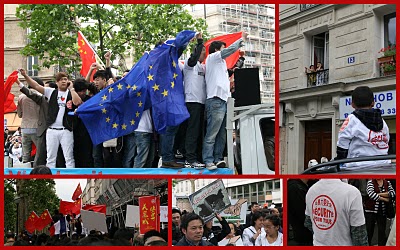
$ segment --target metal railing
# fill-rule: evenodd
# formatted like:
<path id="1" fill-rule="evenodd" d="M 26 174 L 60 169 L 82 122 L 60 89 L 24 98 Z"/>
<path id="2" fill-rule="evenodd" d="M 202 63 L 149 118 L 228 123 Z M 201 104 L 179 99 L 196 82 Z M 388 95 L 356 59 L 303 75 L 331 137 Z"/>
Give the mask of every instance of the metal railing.
<path id="1" fill-rule="evenodd" d="M 322 70 L 315 72 L 306 73 L 307 75 L 307 87 L 321 86 L 322 85 L 328 84 L 329 80 L 329 69 L 325 69 L 327 70 Z"/>

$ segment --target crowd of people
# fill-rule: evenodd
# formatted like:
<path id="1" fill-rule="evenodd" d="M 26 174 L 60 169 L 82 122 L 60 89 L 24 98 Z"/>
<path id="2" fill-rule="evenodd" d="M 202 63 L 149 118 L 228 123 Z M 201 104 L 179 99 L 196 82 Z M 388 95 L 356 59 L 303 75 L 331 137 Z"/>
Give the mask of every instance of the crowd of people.
<path id="1" fill-rule="evenodd" d="M 154 128 L 150 109 L 143 112 L 137 129 L 132 133 L 94 146 L 89 133 L 81 119 L 68 113 L 74 112 L 77 107 L 95 95 L 101 94 L 107 86 L 124 77 L 128 72 L 119 77 L 114 76 L 111 70 L 111 52 L 106 52 L 105 57 L 105 69 L 101 69 L 98 64 L 94 63 L 85 79 L 78 78 L 71 82 L 67 74 L 63 72 L 56 73 L 55 80 L 44 83 L 39 77 L 30 77 L 24 69 L 18 70 L 29 87 L 16 80 L 21 92 L 18 101 L 18 114 L 22 119 L 20 138 L 11 137 L 6 140 L 15 164 L 19 161 L 23 163 L 33 161 L 33 167 L 44 165 L 50 167 L 83 168 L 88 167 L 101 168 L 105 167 L 146 168 L 157 167 L 160 155 L 162 160 L 161 167 L 170 168 L 190 167 L 197 169 L 206 168 L 210 170 L 227 167 L 224 161 L 224 151 L 226 143 L 226 108 L 227 100 L 230 95 L 234 69 L 227 69 L 225 59 L 241 47 L 248 34 L 243 32 L 242 37 L 227 48 L 225 43 L 220 41 L 213 41 L 209 48 L 209 54 L 205 63 L 205 47 L 201 33 L 196 34 L 197 44 L 189 58 L 183 64 L 179 63 L 183 74 L 185 102 L 190 115 L 189 119 L 181 126 L 167 127 L 165 134 L 158 135 Z M 36 153 L 33 160 L 31 155 L 33 143 L 36 147 Z M 240 57 L 237 63 L 243 62 L 244 58 Z M 185 165 L 177 161 L 185 159 Z M 93 82 L 89 81 L 93 74 Z"/>
<path id="2" fill-rule="evenodd" d="M 213 219 L 205 222 L 202 217 L 194 213 L 182 212 L 176 208 L 172 208 L 172 244 L 175 246 L 283 246 L 282 221 L 282 208 L 261 208 L 258 203 L 254 202 L 250 206 L 251 211 L 246 217 L 246 222 L 243 226 L 239 221 L 233 222 L 229 222 L 223 217 L 216 213 L 215 216 L 221 226 L 213 226 Z"/>
<path id="3" fill-rule="evenodd" d="M 334 179 L 323 179 L 319 180 L 303 179 L 290 179 L 288 182 L 288 220 L 289 236 L 288 245 L 317 245 L 329 246 L 338 245 L 349 246 L 353 245 L 360 246 L 376 245 L 383 246 L 389 242 L 393 242 L 393 238 L 388 240 L 388 235 L 386 232 L 388 225 L 394 225 L 393 219 L 395 215 L 394 201 L 396 196 L 395 191 L 395 180 L 375 179 L 368 180 L 352 179 L 348 180 Z M 376 227 L 378 231 L 376 240 L 374 234 Z"/>
<path id="4" fill-rule="evenodd" d="M 81 216 L 69 215 L 65 216 L 57 210 L 55 210 L 51 225 L 54 225 L 65 218 L 65 228 L 54 232 L 54 236 L 51 232 L 51 227 L 45 232 L 49 231 L 49 233 L 30 233 L 25 230 L 23 231 L 17 236 L 11 231 L 6 234 L 5 246 L 166 246 L 168 241 L 168 233 L 167 229 L 155 230 L 149 230 L 144 234 L 140 234 L 138 230 L 134 228 L 119 228 L 111 224 L 108 227 L 108 232 L 101 232 L 97 230 L 88 230 L 82 220 Z"/>

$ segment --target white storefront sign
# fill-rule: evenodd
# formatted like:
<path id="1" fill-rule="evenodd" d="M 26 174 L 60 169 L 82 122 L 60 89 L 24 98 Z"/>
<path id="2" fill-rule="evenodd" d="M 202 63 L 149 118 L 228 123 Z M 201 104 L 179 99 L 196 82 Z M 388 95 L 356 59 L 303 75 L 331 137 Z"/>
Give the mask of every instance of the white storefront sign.
<path id="1" fill-rule="evenodd" d="M 374 98 L 375 104 L 374 108 L 382 110 L 381 111 L 382 116 L 395 116 L 396 114 L 396 95 L 395 90 L 390 90 L 392 91 L 375 92 L 374 94 Z M 352 106 L 351 105 L 351 96 L 340 97 L 339 108 L 339 112 L 341 121 L 342 120 L 346 119 L 354 110 Z"/>

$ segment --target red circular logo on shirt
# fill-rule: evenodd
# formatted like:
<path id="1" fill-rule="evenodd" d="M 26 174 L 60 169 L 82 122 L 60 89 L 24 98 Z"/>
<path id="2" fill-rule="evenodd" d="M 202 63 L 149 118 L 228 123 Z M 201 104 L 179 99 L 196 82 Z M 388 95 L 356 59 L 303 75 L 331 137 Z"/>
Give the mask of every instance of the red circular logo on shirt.
<path id="1" fill-rule="evenodd" d="M 337 219 L 337 213 L 336 208 L 334 203 L 330 197 L 326 195 L 321 195 L 317 197 L 313 200 L 312 207 L 312 219 L 316 227 L 321 230 L 327 230 L 331 228 L 335 223 Z"/>

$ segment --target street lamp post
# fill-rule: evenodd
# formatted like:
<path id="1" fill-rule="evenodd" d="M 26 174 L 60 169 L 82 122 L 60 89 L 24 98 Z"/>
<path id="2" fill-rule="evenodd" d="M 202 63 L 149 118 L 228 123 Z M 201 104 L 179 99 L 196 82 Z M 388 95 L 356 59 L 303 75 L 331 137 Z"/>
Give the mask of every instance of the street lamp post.
<path id="1" fill-rule="evenodd" d="M 15 204 L 16 202 L 17 210 L 16 225 L 16 231 L 15 229 L 16 235 L 18 238 L 19 230 L 18 232 L 19 228 L 19 204 L 21 200 L 21 198 L 17 195 L 14 199 Z"/>

